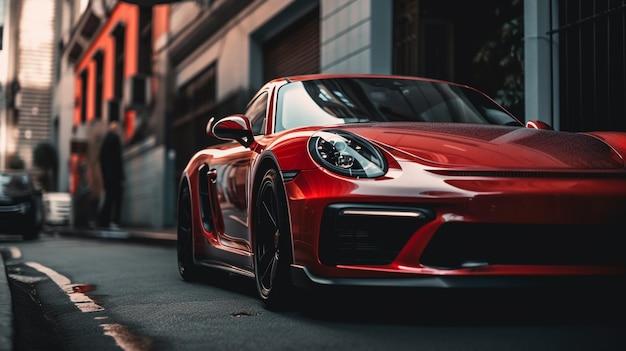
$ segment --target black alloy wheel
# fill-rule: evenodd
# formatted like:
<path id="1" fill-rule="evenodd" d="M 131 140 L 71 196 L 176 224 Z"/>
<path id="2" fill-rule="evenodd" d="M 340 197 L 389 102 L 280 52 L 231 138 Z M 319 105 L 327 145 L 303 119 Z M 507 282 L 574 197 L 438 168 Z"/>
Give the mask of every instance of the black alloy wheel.
<path id="1" fill-rule="evenodd" d="M 270 169 L 265 172 L 258 189 L 256 200 L 254 216 L 254 261 L 255 277 L 258 293 L 268 309 L 282 309 L 291 303 L 290 299 L 291 283 L 289 268 L 292 261 L 291 244 L 291 238 L 288 220 L 287 202 L 278 172 L 274 169 Z"/>

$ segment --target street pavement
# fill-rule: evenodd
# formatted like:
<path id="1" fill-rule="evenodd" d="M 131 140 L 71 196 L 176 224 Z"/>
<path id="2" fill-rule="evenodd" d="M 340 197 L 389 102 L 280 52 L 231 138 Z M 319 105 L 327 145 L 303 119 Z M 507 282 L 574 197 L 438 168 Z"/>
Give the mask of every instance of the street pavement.
<path id="1" fill-rule="evenodd" d="M 127 228 L 123 227 L 116 230 L 105 228 L 96 228 L 92 229 L 65 227 L 54 227 L 52 228 L 46 228 L 46 234 L 110 239 L 115 240 L 122 240 L 148 242 L 167 245 L 173 245 L 176 241 L 176 228 L 155 229 L 149 228 Z M 11 293 L 8 281 L 8 273 L 5 266 L 5 255 L 9 254 L 0 246 L 0 253 L 2 257 L 0 260 L 0 351 L 13 351 L 13 314 Z"/>
<path id="2" fill-rule="evenodd" d="M 4 252 L 0 252 L 3 256 L 0 260 L 0 279 L 0 351 L 13 351 L 13 345 L 12 340 L 13 332 L 13 324 L 12 326 L 13 319 L 12 302 L 10 290 L 8 283 L 7 272 L 4 263 Z"/>

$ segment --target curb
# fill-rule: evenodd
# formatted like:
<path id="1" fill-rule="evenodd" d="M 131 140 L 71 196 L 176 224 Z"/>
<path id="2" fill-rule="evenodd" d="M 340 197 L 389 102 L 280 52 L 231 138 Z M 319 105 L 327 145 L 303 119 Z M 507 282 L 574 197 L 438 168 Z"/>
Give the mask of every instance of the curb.
<path id="1" fill-rule="evenodd" d="M 131 241 L 165 245 L 175 245 L 177 238 L 175 229 L 168 228 L 160 230 L 147 228 L 148 229 L 134 228 L 116 230 L 112 230 L 101 228 L 91 229 L 67 227 L 58 227 L 49 229 L 47 234 L 56 234 L 66 236 L 84 237 L 117 240 Z M 13 312 L 12 299 L 5 262 L 8 254 L 4 248 L 0 246 L 0 351 L 13 351 L 13 338 L 14 334 L 13 325 Z"/>
<path id="2" fill-rule="evenodd" d="M 106 239 L 132 241 L 148 242 L 158 244 L 175 244 L 177 237 L 175 230 L 170 228 L 164 229 L 136 228 L 124 228 L 115 230 L 104 228 L 81 228 L 64 227 L 60 228 L 54 228 L 52 232 L 60 235 L 67 236 L 82 237 Z"/>
<path id="3" fill-rule="evenodd" d="M 13 314 L 12 299 L 8 279 L 8 273 L 4 264 L 5 256 L 5 252 L 3 248 L 0 248 L 0 305 L 0 351 L 13 351 Z"/>

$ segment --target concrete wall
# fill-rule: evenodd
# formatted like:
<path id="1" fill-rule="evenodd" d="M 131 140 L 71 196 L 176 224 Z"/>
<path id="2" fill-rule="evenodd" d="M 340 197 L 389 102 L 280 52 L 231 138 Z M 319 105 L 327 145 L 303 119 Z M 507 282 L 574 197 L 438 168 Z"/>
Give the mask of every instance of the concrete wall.
<path id="1" fill-rule="evenodd" d="M 388 74 L 392 72 L 393 8 L 393 1 L 381 0 L 321 0 L 321 70 L 325 73 L 373 73 Z"/>
<path id="2" fill-rule="evenodd" d="M 293 22 L 297 18 L 319 4 L 320 8 L 321 34 L 321 71 L 327 73 L 341 72 L 364 73 L 392 73 L 392 20 L 393 2 L 385 0 L 347 0 L 297 1 L 269 0 L 253 4 L 241 13 L 182 62 L 175 74 L 175 86 L 181 86 L 212 62 L 217 62 L 218 91 L 218 100 L 243 88 L 255 88 L 264 83 L 261 79 L 260 45 L 263 41 Z M 172 23 L 174 28 L 182 28 L 179 18 L 190 15 L 194 5 L 189 3 L 186 8 L 181 6 L 173 12 Z"/>
<path id="3" fill-rule="evenodd" d="M 72 126 L 74 110 L 74 72 L 73 67 L 67 65 L 67 60 L 61 60 L 61 65 L 57 68 L 61 71 L 59 73 L 59 80 L 55 86 L 53 92 L 52 111 L 51 115 L 53 119 L 58 118 L 58 134 L 51 137 L 55 140 L 58 154 L 59 162 L 57 181 L 58 191 L 69 192 L 69 167 L 70 141 L 72 137 Z"/>
<path id="4" fill-rule="evenodd" d="M 260 42 L 270 36 L 274 31 L 266 25 L 291 6 L 310 8 L 311 4 L 316 5 L 317 1 L 301 0 L 297 1 L 273 0 L 267 0 L 251 4 L 200 46 L 182 62 L 174 73 L 176 87 L 181 86 L 213 62 L 217 62 L 217 97 L 218 101 L 242 89 L 257 88 L 263 83 L 258 77 L 259 62 L 253 58 Z M 172 23 L 177 23 L 176 17 L 186 15 L 188 11 L 181 8 L 173 12 Z M 276 22 L 275 26 L 278 30 L 284 24 Z M 292 21 L 297 18 L 293 16 Z M 188 8 L 194 5 L 189 4 Z"/>
<path id="5" fill-rule="evenodd" d="M 558 57 L 559 47 L 557 34 L 551 38 L 548 34 L 551 23 L 554 28 L 558 27 L 558 14 L 556 10 L 550 19 L 550 6 L 557 10 L 558 4 L 556 0 L 545 1 L 541 0 L 524 0 L 524 31 L 525 109 L 525 120 L 540 120 L 552 125 L 556 129 L 560 129 L 559 118 L 559 102 L 558 84 L 559 80 Z M 552 51 L 553 58 L 552 62 L 550 55 Z M 552 105 L 552 101 L 558 102 Z"/>
<path id="6" fill-rule="evenodd" d="M 150 138 L 142 144 L 131 148 L 124 152 L 126 183 L 123 197 L 122 212 L 122 225 L 142 226 L 153 228 L 164 228 L 172 225 L 173 218 L 164 214 L 174 211 L 172 201 L 165 191 L 168 171 L 169 159 L 164 145 L 155 145 L 155 138 Z"/>
<path id="7" fill-rule="evenodd" d="M 16 151 L 25 163 L 27 170 L 35 167 L 33 163 L 33 151 L 40 142 L 49 142 L 50 138 L 51 92 L 53 74 L 54 50 L 55 2 L 40 2 L 36 0 L 22 0 L 12 2 L 12 6 L 22 6 L 18 18 L 12 18 L 12 26 L 16 26 L 19 35 L 9 40 L 17 40 L 16 64 L 11 69 L 15 69 L 20 86 L 20 98 L 16 100 L 16 105 L 19 110 L 19 118 L 15 135 L 6 135 L 7 139 L 14 138 Z M 5 28 L 5 31 L 11 32 L 11 28 Z M 2 50 L 10 50 L 9 45 Z"/>

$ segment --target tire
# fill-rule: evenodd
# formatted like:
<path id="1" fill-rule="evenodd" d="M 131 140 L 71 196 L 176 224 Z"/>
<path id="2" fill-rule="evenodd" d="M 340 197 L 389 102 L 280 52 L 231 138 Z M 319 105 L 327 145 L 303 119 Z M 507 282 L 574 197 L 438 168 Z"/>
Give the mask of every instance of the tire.
<path id="1" fill-rule="evenodd" d="M 192 212 L 190 192 L 188 185 L 184 185 L 179 192 L 177 222 L 177 252 L 178 270 L 181 277 L 186 281 L 198 281 L 200 278 L 200 268 L 194 264 L 192 217 Z"/>
<path id="2" fill-rule="evenodd" d="M 25 226 L 26 228 L 22 236 L 24 240 L 34 240 L 39 238 L 40 231 L 41 227 L 40 222 L 41 216 L 41 212 L 39 206 L 34 206 L 34 212 L 28 218 L 28 224 Z"/>
<path id="3" fill-rule="evenodd" d="M 26 231 L 22 236 L 23 240 L 34 240 L 39 238 L 39 230 L 38 228 L 34 228 Z"/>
<path id="4" fill-rule="evenodd" d="M 266 171 L 259 184 L 254 211 L 254 232 L 253 236 L 254 254 L 254 264 L 255 278 L 258 294 L 268 309 L 277 310 L 286 308 L 293 303 L 291 294 L 293 290 L 290 277 L 290 265 L 292 261 L 291 239 L 286 198 L 278 172 L 273 168 Z"/>

